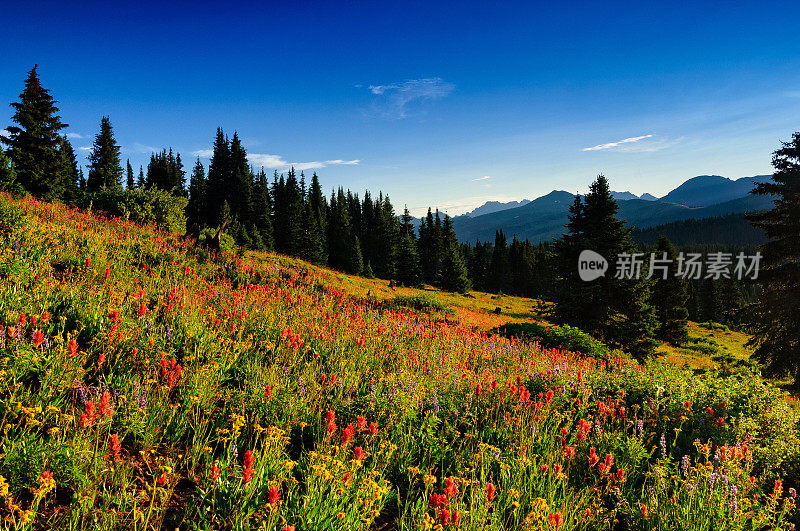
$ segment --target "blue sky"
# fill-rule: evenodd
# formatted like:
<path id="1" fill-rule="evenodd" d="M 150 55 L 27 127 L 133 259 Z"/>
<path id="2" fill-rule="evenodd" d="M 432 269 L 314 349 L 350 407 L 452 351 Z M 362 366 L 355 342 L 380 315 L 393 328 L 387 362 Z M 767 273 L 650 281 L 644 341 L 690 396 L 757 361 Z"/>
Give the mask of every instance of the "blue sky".
<path id="1" fill-rule="evenodd" d="M 125 157 L 145 166 L 151 150 L 170 146 L 179 151 L 189 167 L 194 154 L 206 155 L 218 125 L 230 134 L 238 130 L 255 165 L 284 170 L 292 162 L 309 174 L 316 169 L 326 190 L 340 184 L 353 190 L 387 191 L 399 212 L 405 204 L 418 214 L 431 205 L 456 215 L 488 200 L 534 198 L 555 189 L 582 192 L 597 173 L 605 173 L 614 189 L 662 195 L 688 178 L 702 173 L 738 177 L 770 172 L 771 152 L 800 128 L 800 17 L 800 4 L 791 2 L 585 2 L 455 3 L 344 2 L 180 3 L 83 3 L 79 9 L 56 2 L 4 4 L 1 25 L 5 49 L 0 64 L 0 129 L 8 124 L 27 71 L 37 62 L 43 83 L 60 102 L 62 116 L 83 163 L 102 115 L 109 115 Z"/>

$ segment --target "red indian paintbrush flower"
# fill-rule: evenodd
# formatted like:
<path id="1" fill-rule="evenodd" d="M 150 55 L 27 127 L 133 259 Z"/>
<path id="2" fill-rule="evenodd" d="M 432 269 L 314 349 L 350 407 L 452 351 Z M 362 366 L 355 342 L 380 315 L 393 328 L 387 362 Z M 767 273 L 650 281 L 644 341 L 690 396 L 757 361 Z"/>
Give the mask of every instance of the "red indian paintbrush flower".
<path id="1" fill-rule="evenodd" d="M 495 486 L 491 483 L 487 483 L 485 488 L 486 496 L 487 501 L 491 502 L 495 499 L 497 490 Z"/>
<path id="2" fill-rule="evenodd" d="M 105 391 L 101 397 L 99 405 L 99 413 L 103 416 L 107 418 L 112 417 L 114 412 L 113 408 L 110 403 L 110 395 L 109 391 Z"/>
<path id="3" fill-rule="evenodd" d="M 355 447 L 354 450 L 354 459 L 359 462 L 363 461 L 365 457 L 365 453 L 361 447 Z"/>
<path id="4" fill-rule="evenodd" d="M 279 502 L 281 497 L 279 488 L 273 485 L 269 488 L 268 493 L 268 502 L 271 506 L 275 506 Z"/>
<path id="5" fill-rule="evenodd" d="M 252 481 L 253 477 L 254 458 L 251 450 L 247 450 L 244 456 L 243 484 L 247 484 Z"/>
<path id="6" fill-rule="evenodd" d="M 34 346 L 38 348 L 44 341 L 44 336 L 42 332 L 38 330 L 36 330 L 33 335 L 33 342 Z"/>
<path id="7" fill-rule="evenodd" d="M 80 421 L 82 427 L 86 428 L 91 426 L 95 423 L 96 417 L 95 404 L 91 401 L 87 401 L 85 405 L 85 411 L 81 414 Z"/>
<path id="8" fill-rule="evenodd" d="M 559 528 L 563 523 L 563 517 L 560 511 L 552 514 L 548 515 L 548 522 L 552 527 Z"/>
<path id="9" fill-rule="evenodd" d="M 118 461 L 121 457 L 120 453 L 121 447 L 119 440 L 118 434 L 111 434 L 109 437 L 109 450 L 107 456 L 113 461 Z"/>

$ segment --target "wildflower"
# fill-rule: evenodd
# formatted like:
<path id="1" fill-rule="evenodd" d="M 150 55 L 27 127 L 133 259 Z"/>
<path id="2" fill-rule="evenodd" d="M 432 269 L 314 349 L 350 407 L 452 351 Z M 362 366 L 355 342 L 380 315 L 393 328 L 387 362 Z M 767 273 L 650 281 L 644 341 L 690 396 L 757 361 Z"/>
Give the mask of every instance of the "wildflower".
<path id="1" fill-rule="evenodd" d="M 450 498 L 454 498 L 458 493 L 458 486 L 453 477 L 451 476 L 445 479 L 445 494 Z"/>
<path id="2" fill-rule="evenodd" d="M 140 304 L 138 310 L 138 316 L 141 317 L 145 316 L 147 310 L 144 304 Z"/>
<path id="3" fill-rule="evenodd" d="M 70 341 L 68 345 L 68 358 L 73 359 L 77 356 L 78 346 L 77 342 L 73 339 L 70 339 Z"/>
<path id="4" fill-rule="evenodd" d="M 267 400 L 270 400 L 272 397 L 272 386 L 270 385 L 266 385 L 265 388 L 264 395 Z"/>
<path id="5" fill-rule="evenodd" d="M 648 517 L 648 509 L 647 505 L 643 504 L 641 508 L 641 513 L 643 518 L 647 519 Z"/>
<path id="6" fill-rule="evenodd" d="M 90 257 L 86 257 L 85 261 L 84 262 L 84 268 L 85 270 L 89 270 L 91 268 L 92 262 Z"/>
<path id="7" fill-rule="evenodd" d="M 354 435 L 355 430 L 355 426 L 349 423 L 345 429 L 344 429 L 340 439 L 343 444 L 346 445 L 350 443 Z"/>
<path id="8" fill-rule="evenodd" d="M 251 450 L 247 450 L 244 457 L 243 483 L 248 484 L 253 478 L 253 472 L 254 458 Z"/>
<path id="9" fill-rule="evenodd" d="M 44 323 L 48 323 L 50 319 L 51 315 L 48 311 L 45 311 L 41 314 L 41 318 Z"/>
<path id="10" fill-rule="evenodd" d="M 215 462 L 214 462 L 211 467 L 210 473 L 209 477 L 212 482 L 219 478 L 220 476 L 220 469 L 217 463 Z"/>
<path id="11" fill-rule="evenodd" d="M 96 417 L 95 404 L 91 401 L 87 401 L 85 405 L 85 411 L 81 414 L 80 421 L 82 427 L 85 428 L 92 426 L 96 422 Z"/>
<path id="12" fill-rule="evenodd" d="M 274 507 L 280 500 L 280 491 L 278 487 L 273 485 L 269 488 L 268 493 L 268 503 Z"/>
<path id="13" fill-rule="evenodd" d="M 450 515 L 449 511 L 445 508 L 444 508 L 440 510 L 439 516 L 440 522 L 442 526 L 447 526 L 450 522 Z"/>
<path id="14" fill-rule="evenodd" d="M 589 453 L 588 459 L 590 466 L 593 466 L 598 463 L 600 457 L 596 455 L 596 449 L 593 447 L 591 447 Z"/>
<path id="15" fill-rule="evenodd" d="M 354 460 L 358 461 L 359 462 L 363 461 L 365 457 L 365 453 L 361 447 L 355 447 L 354 450 Z"/>
<path id="16" fill-rule="evenodd" d="M 367 424 L 366 419 L 364 416 L 358 416 L 357 419 L 357 423 L 358 431 L 362 431 L 367 428 L 366 427 Z"/>
<path id="17" fill-rule="evenodd" d="M 570 459 L 574 458 L 576 451 L 575 447 L 571 446 L 568 446 L 563 449 L 564 456 Z"/>
<path id="18" fill-rule="evenodd" d="M 777 498 L 782 494 L 783 488 L 782 482 L 780 479 L 776 479 L 774 485 L 773 494 L 772 492 L 772 497 Z"/>
<path id="19" fill-rule="evenodd" d="M 549 468 L 550 467 L 546 464 L 542 464 L 544 465 L 541 465 L 540 469 L 543 474 L 545 474 L 548 472 Z"/>
<path id="20" fill-rule="evenodd" d="M 497 490 L 495 486 L 491 483 L 487 483 L 485 489 L 486 497 L 487 501 L 491 502 L 495 499 Z"/>
<path id="21" fill-rule="evenodd" d="M 454 526 L 458 526 L 459 522 L 460 522 L 461 516 L 458 510 L 454 510 L 452 514 L 452 522 Z"/>
<path id="22" fill-rule="evenodd" d="M 34 346 L 38 348 L 44 341 L 44 336 L 41 331 L 37 330 L 33 333 L 33 338 L 32 338 Z"/>
<path id="23" fill-rule="evenodd" d="M 282 531 L 295 531 L 295 526 L 287 525 L 282 528 Z"/>
<path id="24" fill-rule="evenodd" d="M 111 434 L 109 437 L 109 450 L 107 456 L 113 461 L 117 461 L 121 458 L 120 453 L 121 448 L 119 439 L 118 434 Z"/>
<path id="25" fill-rule="evenodd" d="M 432 493 L 429 499 L 429 506 L 432 508 L 437 509 L 445 507 L 448 503 L 448 499 L 446 495 L 442 494 Z"/>
<path id="26" fill-rule="evenodd" d="M 53 474 L 48 470 L 43 470 L 38 479 L 39 487 L 32 492 L 37 496 L 43 495 L 49 492 L 55 488 L 56 484 L 53 478 Z"/>
<path id="27" fill-rule="evenodd" d="M 158 477 L 157 482 L 157 486 L 162 486 L 166 484 L 167 480 L 167 476 L 166 472 L 162 472 L 162 474 Z"/>
<path id="28" fill-rule="evenodd" d="M 377 423 L 372 421 L 369 425 L 369 429 L 368 429 L 370 436 L 374 436 L 377 435 L 378 427 Z"/>
<path id="29" fill-rule="evenodd" d="M 563 517 L 560 511 L 555 513 L 551 514 L 547 517 L 549 525 L 553 527 L 558 528 L 563 524 Z"/>
<path id="30" fill-rule="evenodd" d="M 625 476 L 625 472 L 624 469 L 617 468 L 616 475 L 617 480 L 621 482 L 624 481 Z"/>
<path id="31" fill-rule="evenodd" d="M 109 418 L 113 416 L 114 411 L 110 404 L 110 395 L 109 391 L 105 391 L 102 395 L 99 405 L 99 414 L 107 418 Z"/>

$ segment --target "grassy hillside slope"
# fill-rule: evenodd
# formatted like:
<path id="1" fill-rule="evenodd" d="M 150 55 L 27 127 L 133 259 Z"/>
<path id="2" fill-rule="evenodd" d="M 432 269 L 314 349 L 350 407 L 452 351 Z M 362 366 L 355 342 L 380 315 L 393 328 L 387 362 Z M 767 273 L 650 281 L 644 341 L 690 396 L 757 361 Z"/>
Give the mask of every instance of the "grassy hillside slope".
<path id="1" fill-rule="evenodd" d="M 528 319 L 535 311 L 531 300 L 433 294 L 454 310 L 401 298 L 384 283 L 350 277 L 270 254 L 210 256 L 177 236 L 28 199 L 12 201 L 0 195 L 0 417 L 0 516 L 5 527 L 47 529 L 434 529 L 694 529 L 787 528 L 793 515 L 798 456 L 797 412 L 784 393 L 756 377 L 711 371 L 697 376 L 672 364 L 637 365 L 625 359 L 600 360 L 486 333 L 502 319 Z"/>

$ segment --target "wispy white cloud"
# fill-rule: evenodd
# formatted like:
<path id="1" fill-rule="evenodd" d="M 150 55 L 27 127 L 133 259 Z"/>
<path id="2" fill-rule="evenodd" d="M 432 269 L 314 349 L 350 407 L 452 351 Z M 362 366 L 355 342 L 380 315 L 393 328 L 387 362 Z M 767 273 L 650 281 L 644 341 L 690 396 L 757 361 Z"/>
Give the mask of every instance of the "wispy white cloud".
<path id="1" fill-rule="evenodd" d="M 161 150 L 155 147 L 142 144 L 143 143 L 135 142 L 129 150 L 125 150 L 128 152 L 137 153 L 157 153 L 161 151 Z"/>
<path id="2" fill-rule="evenodd" d="M 330 166 L 343 165 L 358 165 L 361 159 L 350 160 L 336 159 L 320 161 L 302 162 L 290 162 L 285 160 L 281 155 L 250 153 L 247 156 L 249 161 L 253 166 L 282 171 L 287 170 L 293 167 L 299 171 L 322 168 Z M 192 152 L 193 156 L 209 159 L 213 156 L 213 152 L 210 148 Z"/>
<path id="3" fill-rule="evenodd" d="M 66 138 L 71 139 L 80 139 L 84 138 L 84 136 L 80 134 L 72 132 L 70 132 L 66 134 Z"/>
<path id="4" fill-rule="evenodd" d="M 595 151 L 611 149 L 618 147 L 624 144 L 639 142 L 639 141 L 650 138 L 654 136 L 652 133 L 647 135 L 627 138 L 619 141 L 602 144 L 591 147 L 583 148 L 582 151 Z"/>
<path id="5" fill-rule="evenodd" d="M 408 107 L 412 104 L 444 98 L 454 91 L 455 85 L 437 77 L 410 80 L 400 83 L 395 83 L 383 85 L 371 85 L 367 87 L 371 94 L 377 98 L 372 107 L 373 113 L 383 118 L 400 119 L 407 117 L 409 113 Z"/>
<path id="6" fill-rule="evenodd" d="M 79 150 L 87 152 L 92 150 L 92 147 L 90 146 L 80 146 L 82 147 L 78 147 L 78 151 Z"/>
<path id="7" fill-rule="evenodd" d="M 470 180 L 473 181 L 482 181 L 486 180 L 491 179 L 491 176 L 485 176 L 477 178 Z"/>
<path id="8" fill-rule="evenodd" d="M 321 161 L 301 162 L 289 162 L 279 155 L 250 153 L 248 157 L 249 162 L 257 167 L 263 167 L 267 169 L 283 170 L 287 170 L 292 167 L 299 171 L 323 168 L 328 166 L 343 165 L 359 165 L 360 159 L 348 160 L 337 159 Z"/>

